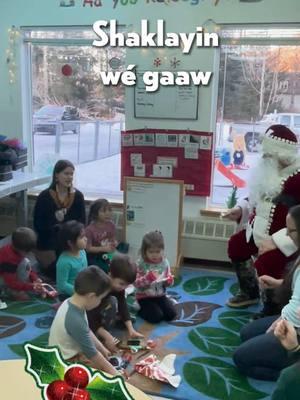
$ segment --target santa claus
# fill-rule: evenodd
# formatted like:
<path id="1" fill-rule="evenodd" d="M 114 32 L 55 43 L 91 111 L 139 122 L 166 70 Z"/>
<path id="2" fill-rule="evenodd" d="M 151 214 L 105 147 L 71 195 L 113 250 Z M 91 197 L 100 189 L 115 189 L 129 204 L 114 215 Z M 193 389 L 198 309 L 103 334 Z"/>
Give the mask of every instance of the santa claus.
<path id="1" fill-rule="evenodd" d="M 226 214 L 228 218 L 239 223 L 240 230 L 230 238 L 228 246 L 228 253 L 236 272 L 239 285 L 238 294 L 228 300 L 227 305 L 231 307 L 239 307 L 254 304 L 260 302 L 260 293 L 257 276 L 266 275 L 276 278 L 282 278 L 285 269 L 289 261 L 293 259 L 297 248 L 286 233 L 286 218 L 289 208 L 300 203 L 300 158 L 298 157 L 297 138 L 291 130 L 282 125 L 273 125 L 267 130 L 262 142 L 262 158 L 259 164 L 255 169 L 249 185 L 249 198 L 241 201 Z M 270 315 L 278 312 L 268 292 L 263 311 L 265 315 Z"/>

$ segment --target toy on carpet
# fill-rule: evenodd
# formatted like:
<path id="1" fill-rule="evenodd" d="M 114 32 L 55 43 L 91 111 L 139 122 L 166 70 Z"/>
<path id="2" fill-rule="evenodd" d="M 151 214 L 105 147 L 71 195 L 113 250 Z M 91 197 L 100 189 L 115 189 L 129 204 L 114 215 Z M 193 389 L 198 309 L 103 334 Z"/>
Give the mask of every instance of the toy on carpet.
<path id="1" fill-rule="evenodd" d="M 170 354 L 166 356 L 160 362 L 156 355 L 152 354 L 142 360 L 136 363 L 135 367 L 135 371 L 142 375 L 151 379 L 156 380 L 167 383 L 171 385 L 176 388 L 180 385 L 181 379 L 180 375 L 174 375 L 175 373 L 174 362 L 175 364 L 176 354 Z"/>
<path id="2" fill-rule="evenodd" d="M 153 340 L 149 340 L 145 343 L 140 339 L 130 339 L 126 342 L 128 343 L 119 342 L 117 345 L 120 350 L 128 350 L 132 353 L 136 353 L 143 350 L 151 350 L 156 347 L 156 342 Z"/>
<path id="3" fill-rule="evenodd" d="M 54 298 L 58 296 L 58 293 L 55 288 L 53 288 L 50 284 L 46 283 L 42 283 L 41 286 L 40 294 L 42 298 L 48 298 L 46 297 L 53 298 Z"/>

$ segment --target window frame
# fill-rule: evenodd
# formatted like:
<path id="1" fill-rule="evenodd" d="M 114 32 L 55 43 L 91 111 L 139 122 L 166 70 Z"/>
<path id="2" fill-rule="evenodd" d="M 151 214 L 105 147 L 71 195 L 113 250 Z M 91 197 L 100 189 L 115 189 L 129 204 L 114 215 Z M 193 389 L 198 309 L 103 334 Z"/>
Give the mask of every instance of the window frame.
<path id="1" fill-rule="evenodd" d="M 212 90 L 211 115 L 210 128 L 213 133 L 214 131 L 214 142 L 212 166 L 211 194 L 207 199 L 206 203 L 208 209 L 217 209 L 222 210 L 226 209 L 225 198 L 223 205 L 213 202 L 214 175 L 215 169 L 215 159 L 217 140 L 216 134 L 217 120 L 217 109 L 219 89 L 221 56 L 222 45 L 247 45 L 263 46 L 270 45 L 295 46 L 300 46 L 300 22 L 292 22 L 290 23 L 281 23 L 275 24 L 271 23 L 259 24 L 254 23 L 242 24 L 239 23 L 235 24 L 215 24 L 215 31 L 219 34 L 221 41 L 220 46 L 213 51 L 215 51 L 213 72 L 215 77 Z M 260 30 L 278 30 L 284 33 L 293 29 L 293 27 L 298 36 L 294 37 L 286 36 L 283 40 L 282 36 L 271 35 L 262 38 L 257 35 L 253 37 L 249 36 L 238 39 L 233 35 L 229 35 L 230 31 L 235 31 L 237 30 L 256 33 Z M 224 109 L 225 95 L 225 91 L 222 92 L 222 114 Z"/>

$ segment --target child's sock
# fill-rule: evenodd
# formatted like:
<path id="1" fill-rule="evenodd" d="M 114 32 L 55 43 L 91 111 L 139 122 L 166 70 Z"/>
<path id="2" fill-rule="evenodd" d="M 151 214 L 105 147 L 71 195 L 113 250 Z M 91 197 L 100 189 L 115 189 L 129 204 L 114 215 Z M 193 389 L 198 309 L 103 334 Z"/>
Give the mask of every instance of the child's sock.
<path id="1" fill-rule="evenodd" d="M 1 300 L 0 301 L 0 310 L 2 310 L 7 308 L 7 304 Z"/>

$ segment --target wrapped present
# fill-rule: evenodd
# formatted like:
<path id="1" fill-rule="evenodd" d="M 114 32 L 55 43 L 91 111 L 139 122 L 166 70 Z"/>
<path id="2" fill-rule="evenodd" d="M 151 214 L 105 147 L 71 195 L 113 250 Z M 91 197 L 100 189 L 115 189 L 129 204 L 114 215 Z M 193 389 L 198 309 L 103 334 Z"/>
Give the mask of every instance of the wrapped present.
<path id="1" fill-rule="evenodd" d="M 159 360 L 156 355 L 152 354 L 135 364 L 135 371 L 142 375 L 143 375 L 151 379 L 157 380 L 163 382 L 168 383 L 177 389 L 181 381 L 181 377 L 178 375 L 174 375 L 175 371 L 174 367 L 174 363 L 176 358 L 176 354 L 170 354 L 164 357 L 162 361 Z"/>

